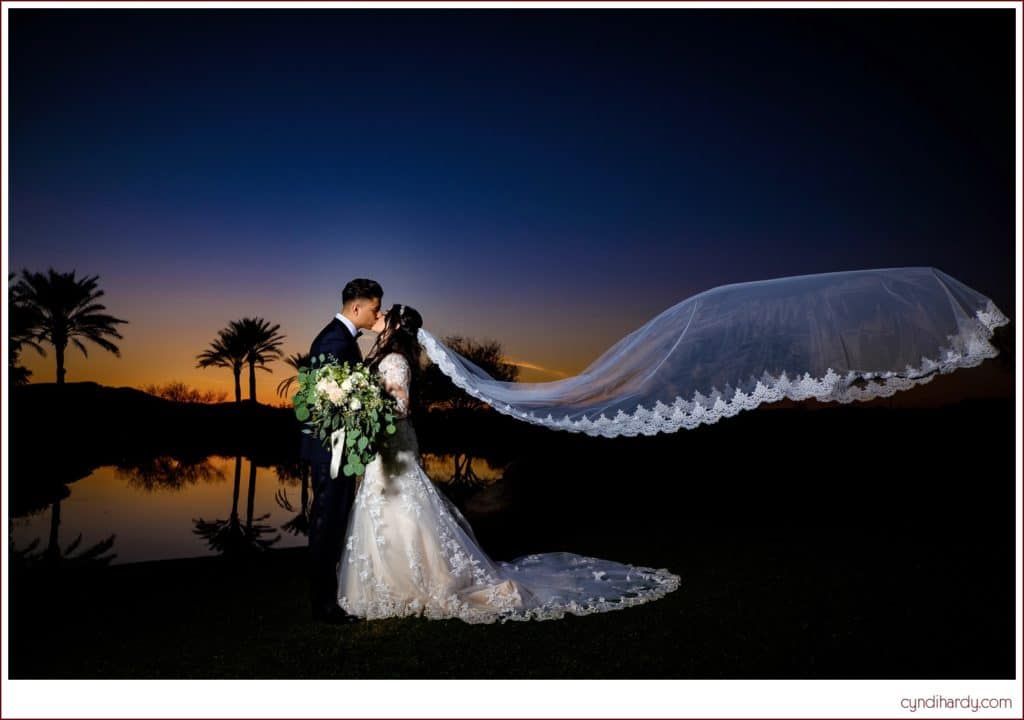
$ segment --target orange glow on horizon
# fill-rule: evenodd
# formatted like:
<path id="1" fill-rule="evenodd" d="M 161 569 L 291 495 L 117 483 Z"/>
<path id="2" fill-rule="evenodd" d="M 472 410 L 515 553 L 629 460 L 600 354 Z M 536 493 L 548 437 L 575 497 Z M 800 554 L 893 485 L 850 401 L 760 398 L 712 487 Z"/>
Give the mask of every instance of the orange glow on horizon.
<path id="1" fill-rule="evenodd" d="M 569 377 L 568 373 L 558 370 L 547 368 L 537 364 L 525 361 L 505 357 L 501 359 L 503 363 L 516 366 L 522 370 L 534 371 L 526 374 L 520 373 L 520 381 L 525 382 L 542 382 L 553 378 L 560 379 Z M 533 379 L 534 375 L 540 379 Z"/>

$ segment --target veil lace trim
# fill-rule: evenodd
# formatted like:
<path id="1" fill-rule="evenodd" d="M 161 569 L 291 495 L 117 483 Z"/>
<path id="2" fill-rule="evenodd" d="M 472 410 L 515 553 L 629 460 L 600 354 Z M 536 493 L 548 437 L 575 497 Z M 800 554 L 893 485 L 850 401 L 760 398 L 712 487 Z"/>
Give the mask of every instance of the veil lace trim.
<path id="1" fill-rule="evenodd" d="M 891 396 L 897 392 L 930 382 L 937 374 L 948 374 L 959 368 L 973 367 L 1000 354 L 989 342 L 996 328 L 1010 321 L 989 299 L 984 309 L 975 312 L 976 322 L 967 323 L 957 334 L 947 336 L 947 342 L 934 358 L 922 357 L 917 368 L 908 364 L 903 371 L 873 372 L 851 371 L 842 376 L 829 368 L 823 377 L 812 377 L 809 373 L 789 375 L 784 371 L 777 377 L 765 372 L 749 394 L 738 389 L 730 396 L 713 387 L 707 395 L 697 391 L 692 398 L 677 397 L 670 405 L 659 401 L 649 408 L 639 403 L 631 414 L 620 410 L 612 418 L 601 413 L 597 418 L 584 417 L 573 421 L 568 414 L 559 419 L 517 409 L 509 404 L 495 401 L 477 388 L 472 379 L 453 363 L 441 343 L 425 330 L 419 330 L 419 340 L 429 356 L 456 386 L 502 413 L 543 427 L 606 437 L 646 435 L 690 429 L 756 408 L 763 403 L 814 398 L 820 401 L 847 403 Z M 857 381 L 865 381 L 863 388 L 856 385 Z"/>

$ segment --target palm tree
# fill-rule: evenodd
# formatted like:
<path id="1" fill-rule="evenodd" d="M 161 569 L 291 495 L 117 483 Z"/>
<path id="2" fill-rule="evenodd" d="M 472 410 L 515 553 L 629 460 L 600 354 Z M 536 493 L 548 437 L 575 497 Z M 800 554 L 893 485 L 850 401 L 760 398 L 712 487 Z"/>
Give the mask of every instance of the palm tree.
<path id="1" fill-rule="evenodd" d="M 249 398 L 252 402 L 256 402 L 256 389 L 255 370 L 257 363 L 264 371 L 273 372 L 265 366 L 266 362 L 280 359 L 283 354 L 280 347 L 285 337 L 278 332 L 280 328 L 279 324 L 271 325 L 264 319 L 257 317 L 230 322 L 230 327 L 238 334 L 241 344 L 246 350 L 245 360 L 249 365 Z"/>
<path id="2" fill-rule="evenodd" d="M 128 322 L 103 313 L 105 306 L 96 302 L 105 292 L 97 288 L 98 276 L 75 278 L 75 271 L 60 274 L 51 268 L 46 275 L 23 270 L 16 289 L 17 297 L 38 315 L 38 328 L 33 335 L 34 339 L 51 344 L 55 349 L 58 386 L 64 384 L 66 371 L 64 364 L 66 347 L 70 341 L 87 357 L 87 349 L 81 340 L 87 340 L 120 357 L 120 349 L 106 337 L 123 339 L 115 326 Z"/>
<path id="3" fill-rule="evenodd" d="M 13 272 L 9 276 L 9 373 L 11 383 L 15 385 L 25 385 L 33 372 L 18 364 L 21 351 L 26 345 L 34 349 L 45 358 L 45 349 L 37 342 L 36 337 L 41 327 L 42 317 L 38 309 L 24 301 L 19 286 L 12 282 L 16 276 Z"/>
<path id="4" fill-rule="evenodd" d="M 236 403 L 241 401 L 240 375 L 246 358 L 247 352 L 242 339 L 231 323 L 228 328 L 220 330 L 217 338 L 211 343 L 210 348 L 196 357 L 199 361 L 197 367 L 204 368 L 213 366 L 230 368 L 233 372 Z"/>
<path id="5" fill-rule="evenodd" d="M 305 367 L 309 367 L 310 361 L 310 355 L 307 353 L 296 353 L 285 359 L 285 363 L 296 371 L 296 375 L 285 378 L 277 387 L 277 394 L 281 397 L 287 397 L 291 387 L 298 379 L 297 375 L 300 368 Z"/>
<path id="6" fill-rule="evenodd" d="M 479 341 L 459 336 L 445 336 L 443 341 L 447 346 L 482 369 L 495 380 L 514 382 L 518 379 L 519 369 L 516 365 L 505 362 L 501 344 L 493 340 Z M 444 374 L 436 364 L 429 364 L 421 375 L 419 385 L 419 395 L 422 406 L 450 410 L 461 410 L 483 408 L 485 404 L 461 390 Z"/>

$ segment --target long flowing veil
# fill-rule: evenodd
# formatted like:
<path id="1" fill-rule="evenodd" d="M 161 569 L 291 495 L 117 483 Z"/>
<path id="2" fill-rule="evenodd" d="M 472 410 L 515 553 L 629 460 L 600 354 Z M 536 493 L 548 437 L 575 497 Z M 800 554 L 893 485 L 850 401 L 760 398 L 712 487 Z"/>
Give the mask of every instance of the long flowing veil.
<path id="1" fill-rule="evenodd" d="M 678 431 L 713 422 L 770 401 L 814 399 L 844 403 L 888 396 L 959 368 L 975 366 L 999 353 L 989 342 L 995 328 L 1010 322 L 990 299 L 932 266 L 859 270 L 788 277 L 720 286 L 682 300 L 619 341 L 577 376 L 546 383 L 499 382 L 421 328 L 418 338 L 431 359 L 459 387 L 504 414 L 545 427 L 608 437 Z"/>

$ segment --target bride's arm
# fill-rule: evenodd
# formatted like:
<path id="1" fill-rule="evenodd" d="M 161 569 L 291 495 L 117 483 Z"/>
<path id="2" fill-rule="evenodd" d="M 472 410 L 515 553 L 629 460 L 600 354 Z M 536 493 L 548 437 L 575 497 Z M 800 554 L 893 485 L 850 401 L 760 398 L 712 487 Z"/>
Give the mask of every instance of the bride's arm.
<path id="1" fill-rule="evenodd" d="M 396 416 L 400 419 L 408 416 L 409 408 L 409 386 L 411 378 L 411 372 L 407 361 L 401 354 L 390 354 L 380 362 L 383 388 L 396 400 Z"/>

